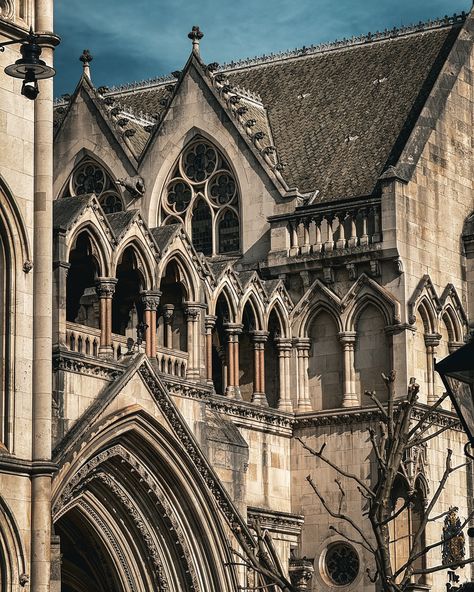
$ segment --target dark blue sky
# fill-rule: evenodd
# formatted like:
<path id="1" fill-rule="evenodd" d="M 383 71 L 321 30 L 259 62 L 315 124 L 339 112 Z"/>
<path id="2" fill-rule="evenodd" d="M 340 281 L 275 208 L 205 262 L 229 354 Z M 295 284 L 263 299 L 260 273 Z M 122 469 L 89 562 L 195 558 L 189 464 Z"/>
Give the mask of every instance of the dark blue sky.
<path id="1" fill-rule="evenodd" d="M 198 24 L 205 35 L 201 43 L 201 54 L 205 62 L 215 61 L 222 63 L 237 59 L 323 42 L 412 23 L 469 9 L 472 0 L 201 0 L 56 0 L 55 30 L 62 38 L 62 43 L 56 51 L 56 64 L 55 95 L 73 91 L 81 73 L 82 66 L 78 59 L 84 48 L 89 48 L 94 58 L 91 65 L 93 82 L 97 86 L 118 84 L 159 76 L 181 68 L 187 59 L 191 48 L 187 35 L 193 25 Z"/>

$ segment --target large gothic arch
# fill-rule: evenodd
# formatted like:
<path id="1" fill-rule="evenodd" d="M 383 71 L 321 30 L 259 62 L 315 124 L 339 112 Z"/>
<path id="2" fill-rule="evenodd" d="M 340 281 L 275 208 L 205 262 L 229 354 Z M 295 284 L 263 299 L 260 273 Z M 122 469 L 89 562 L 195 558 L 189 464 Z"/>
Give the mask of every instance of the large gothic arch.
<path id="1" fill-rule="evenodd" d="M 84 581 L 94 584 L 99 592 L 110 592 L 101 583 L 104 577 L 113 580 L 114 584 L 110 591 L 133 590 L 164 590 L 171 592 L 222 592 L 232 589 L 234 575 L 231 569 L 223 566 L 231 560 L 222 525 L 216 517 L 215 504 L 198 470 L 181 445 L 167 429 L 141 409 L 134 407 L 106 420 L 108 424 L 96 436 L 93 429 L 87 433 L 80 453 L 55 482 L 54 519 L 57 531 L 66 540 L 65 577 L 67 582 L 80 581 L 81 566 L 66 551 L 75 542 L 81 547 L 92 546 L 103 559 L 100 569 L 111 572 L 111 576 L 94 576 L 94 565 L 86 565 L 89 558 L 83 558 Z M 70 592 L 83 592 L 86 588 L 70 587 Z M 75 531 L 79 540 L 74 542 Z"/>

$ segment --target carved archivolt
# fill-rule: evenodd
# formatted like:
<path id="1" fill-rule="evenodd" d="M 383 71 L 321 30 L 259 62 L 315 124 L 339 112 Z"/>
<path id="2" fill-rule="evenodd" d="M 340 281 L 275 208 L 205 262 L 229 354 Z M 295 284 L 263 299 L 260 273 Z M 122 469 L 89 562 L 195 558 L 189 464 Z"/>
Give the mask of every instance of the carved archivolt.
<path id="1" fill-rule="evenodd" d="M 13 0 L 0 0 L 0 16 L 5 19 L 14 19 L 15 9 Z"/>

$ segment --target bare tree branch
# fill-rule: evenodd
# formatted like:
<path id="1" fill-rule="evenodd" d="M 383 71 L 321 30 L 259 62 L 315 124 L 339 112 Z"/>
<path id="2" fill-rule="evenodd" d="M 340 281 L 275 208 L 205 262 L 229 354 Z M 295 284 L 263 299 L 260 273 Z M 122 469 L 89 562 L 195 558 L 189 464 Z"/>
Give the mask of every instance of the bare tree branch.
<path id="1" fill-rule="evenodd" d="M 334 526 L 330 524 L 329 529 L 330 530 L 331 530 L 338 534 L 349 542 L 360 545 L 361 546 L 367 551 L 373 554 L 373 550 L 367 546 L 364 542 L 352 538 Z"/>
<path id="2" fill-rule="evenodd" d="M 428 420 L 430 416 L 444 401 L 447 398 L 448 394 L 444 393 L 436 402 L 428 408 L 421 418 L 409 432 L 408 437 L 410 438 L 421 429 L 423 428 L 424 423 Z"/>
<path id="3" fill-rule="evenodd" d="M 370 549 L 372 553 L 375 553 L 375 549 L 374 549 L 369 541 L 366 537 L 361 528 L 357 525 L 353 519 L 346 515 L 341 513 L 335 512 L 331 509 L 325 500 L 309 474 L 306 478 L 308 482 L 319 499 L 325 509 L 331 517 L 343 520 L 352 526 L 358 533 L 361 537 L 364 542 Z"/>
<path id="4" fill-rule="evenodd" d="M 417 575 L 433 573 L 438 571 L 445 570 L 453 568 L 462 567 L 468 564 L 474 563 L 474 558 L 470 558 L 462 561 L 450 563 L 445 565 L 441 565 L 430 568 L 422 569 L 417 569 L 412 571 L 412 575 Z"/>
<path id="5" fill-rule="evenodd" d="M 325 444 L 319 452 L 307 445 L 301 438 L 297 437 L 296 440 L 300 442 L 305 449 L 318 458 L 330 466 L 338 473 L 342 476 L 356 481 L 359 485 L 369 496 L 374 497 L 374 492 L 360 479 L 356 475 L 343 470 L 334 463 L 329 459 L 327 457 L 323 456 L 322 451 L 324 450 Z"/>

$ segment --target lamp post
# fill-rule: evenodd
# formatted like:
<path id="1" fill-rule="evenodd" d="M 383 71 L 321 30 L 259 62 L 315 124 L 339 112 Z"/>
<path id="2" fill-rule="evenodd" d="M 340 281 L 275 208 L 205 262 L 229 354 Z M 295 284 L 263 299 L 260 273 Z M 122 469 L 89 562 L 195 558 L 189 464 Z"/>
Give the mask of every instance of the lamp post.
<path id="1" fill-rule="evenodd" d="M 468 445 L 474 448 L 474 339 L 472 336 L 469 342 L 439 362 L 435 364 L 435 369 L 439 374 L 469 440 L 465 448 L 466 455 L 474 459 L 474 458 L 467 450 Z"/>
<path id="2" fill-rule="evenodd" d="M 22 57 L 12 64 L 5 68 L 5 73 L 9 76 L 23 80 L 21 94 L 31 100 L 35 100 L 39 93 L 38 80 L 45 79 L 53 77 L 56 73 L 55 69 L 47 65 L 40 57 L 42 50 L 39 44 L 40 36 L 35 34 L 31 28 L 29 33 L 23 41 L 14 40 L 0 43 L 0 52 L 4 51 L 5 46 L 21 43 L 20 51 Z"/>

